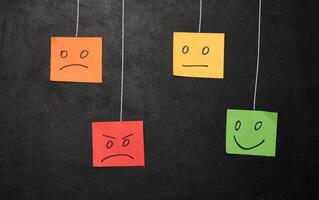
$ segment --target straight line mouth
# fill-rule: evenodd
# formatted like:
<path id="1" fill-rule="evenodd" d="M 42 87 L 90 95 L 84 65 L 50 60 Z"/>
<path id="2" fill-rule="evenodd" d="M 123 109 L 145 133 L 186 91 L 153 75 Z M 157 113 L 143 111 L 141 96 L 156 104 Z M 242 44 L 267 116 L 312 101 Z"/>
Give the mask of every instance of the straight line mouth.
<path id="1" fill-rule="evenodd" d="M 208 67 L 208 65 L 181 65 L 184 67 Z"/>

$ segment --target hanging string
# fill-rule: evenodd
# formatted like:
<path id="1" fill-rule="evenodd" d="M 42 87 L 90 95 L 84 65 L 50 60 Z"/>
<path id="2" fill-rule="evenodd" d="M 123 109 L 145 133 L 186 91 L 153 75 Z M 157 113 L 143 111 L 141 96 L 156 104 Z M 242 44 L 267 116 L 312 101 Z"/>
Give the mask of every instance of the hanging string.
<path id="1" fill-rule="evenodd" d="M 125 37 L 124 28 L 124 18 L 125 14 L 124 16 L 125 6 L 125 0 L 122 0 L 122 64 L 121 68 L 122 66 L 121 73 L 121 86 L 120 103 L 120 121 L 122 121 L 123 115 L 123 97 L 124 81 L 124 35 Z"/>
<path id="2" fill-rule="evenodd" d="M 255 110 L 256 106 L 256 98 L 257 94 L 258 80 L 259 70 L 260 54 L 260 40 L 261 24 L 261 14 L 262 0 L 259 0 L 259 12 L 258 29 L 258 39 L 257 56 L 256 71 L 255 84 L 254 93 L 253 106 L 253 110 Z"/>
<path id="3" fill-rule="evenodd" d="M 200 6 L 199 19 L 199 27 L 198 31 L 200 34 L 201 30 L 201 25 L 202 21 L 201 23 L 202 19 L 202 0 L 200 0 Z"/>
<path id="4" fill-rule="evenodd" d="M 80 0 L 77 0 L 77 12 L 76 27 L 76 32 L 75 36 L 78 37 L 78 33 L 79 21 L 79 8 Z"/>

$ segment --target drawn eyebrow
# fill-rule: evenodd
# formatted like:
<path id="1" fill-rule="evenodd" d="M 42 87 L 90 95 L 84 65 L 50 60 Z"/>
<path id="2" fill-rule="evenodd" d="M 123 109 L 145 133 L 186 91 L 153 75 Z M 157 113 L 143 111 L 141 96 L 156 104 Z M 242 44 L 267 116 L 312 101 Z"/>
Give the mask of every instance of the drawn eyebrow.
<path id="1" fill-rule="evenodd" d="M 122 138 L 122 140 L 133 135 L 134 134 L 130 134 Z"/>
<path id="2" fill-rule="evenodd" d="M 105 135 L 103 134 L 104 137 L 108 137 L 113 139 L 117 139 L 116 138 L 111 136 Z"/>

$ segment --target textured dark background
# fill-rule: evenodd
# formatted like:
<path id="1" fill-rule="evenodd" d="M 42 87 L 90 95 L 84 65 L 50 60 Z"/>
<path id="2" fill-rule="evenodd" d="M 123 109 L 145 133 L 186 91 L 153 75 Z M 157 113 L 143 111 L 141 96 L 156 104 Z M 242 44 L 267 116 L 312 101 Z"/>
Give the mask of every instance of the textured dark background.
<path id="1" fill-rule="evenodd" d="M 318 5 L 315 0 L 263 0 L 260 74 L 257 104 L 258 109 L 279 112 L 276 158 L 245 156 L 233 156 L 225 154 L 225 114 L 227 108 L 252 109 L 257 43 L 258 0 L 203 0 L 202 32 L 226 32 L 225 55 L 225 80 L 172 77 L 172 32 L 177 31 L 198 31 L 199 0 L 126 0 L 126 11 L 124 120 L 144 120 L 146 167 L 142 168 L 92 168 L 91 147 L 91 121 L 112 121 L 119 120 L 121 59 L 121 0 L 81 0 L 79 36 L 102 36 L 104 41 L 103 48 L 103 84 L 59 83 L 49 81 L 50 36 L 73 36 L 75 32 L 76 0 L 0 0 L 0 199 L 177 199 L 266 199 L 308 199 L 316 195 L 315 181 L 318 176 L 319 159 L 317 154 L 319 141 L 318 118 L 318 73 L 319 66 L 318 43 Z"/>

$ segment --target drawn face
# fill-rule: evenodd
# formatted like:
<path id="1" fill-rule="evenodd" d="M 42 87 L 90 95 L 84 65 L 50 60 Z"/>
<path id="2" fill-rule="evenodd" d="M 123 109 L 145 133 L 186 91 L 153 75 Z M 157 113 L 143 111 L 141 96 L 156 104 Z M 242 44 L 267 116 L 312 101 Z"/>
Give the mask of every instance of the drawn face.
<path id="1" fill-rule="evenodd" d="M 178 76 L 188 77 L 207 78 L 224 78 L 224 33 L 196 33 L 174 32 L 173 45 L 173 75 Z"/>
<path id="2" fill-rule="evenodd" d="M 143 121 L 123 121 L 121 122 L 94 122 L 92 125 L 92 135 L 93 157 L 93 167 L 104 167 L 127 166 L 144 166 L 144 150 L 143 127 Z"/>
<path id="3" fill-rule="evenodd" d="M 250 110 L 241 110 L 227 109 L 226 135 L 226 152 L 232 154 L 256 155 L 261 156 L 275 156 L 276 144 L 277 113 L 271 112 L 260 111 Z"/>
<path id="4" fill-rule="evenodd" d="M 83 82 L 102 83 L 102 38 L 98 37 L 51 37 L 51 66 L 50 81 L 77 82 Z"/>

